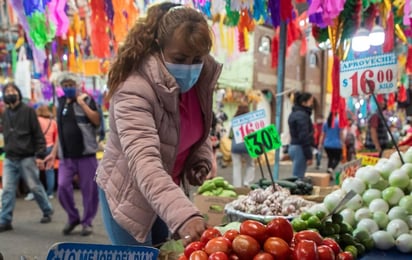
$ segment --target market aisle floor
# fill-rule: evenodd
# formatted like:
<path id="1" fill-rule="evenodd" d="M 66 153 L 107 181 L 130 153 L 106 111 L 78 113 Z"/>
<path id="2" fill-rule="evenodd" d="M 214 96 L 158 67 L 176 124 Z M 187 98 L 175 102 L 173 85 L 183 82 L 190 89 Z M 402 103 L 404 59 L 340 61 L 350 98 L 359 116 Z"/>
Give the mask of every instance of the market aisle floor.
<path id="1" fill-rule="evenodd" d="M 48 250 L 55 242 L 78 242 L 89 243 L 108 244 L 109 242 L 104 229 L 101 217 L 99 212 L 94 222 L 94 233 L 87 237 L 80 236 L 81 226 L 76 228 L 72 235 L 67 236 L 63 236 L 61 231 L 67 220 L 66 216 L 57 199 L 53 199 L 52 203 L 55 209 L 52 222 L 48 224 L 40 224 L 41 212 L 35 201 L 25 201 L 21 196 L 17 201 L 14 213 L 13 224 L 14 230 L 8 232 L 0 233 L 0 251 L 3 255 L 5 260 L 39 259 L 40 260 L 46 259 Z M 280 178 L 291 176 L 291 163 L 288 161 L 280 163 Z M 232 182 L 232 166 L 227 167 L 219 170 L 219 175 Z M 81 208 L 81 194 L 77 189 L 75 193 L 76 205 Z M 257 165 L 255 178 L 257 181 L 260 177 L 259 167 Z M 312 165 L 307 171 L 317 172 Z M 265 178 L 270 178 L 265 167 Z M 322 165 L 326 164 L 326 159 L 323 159 Z"/>

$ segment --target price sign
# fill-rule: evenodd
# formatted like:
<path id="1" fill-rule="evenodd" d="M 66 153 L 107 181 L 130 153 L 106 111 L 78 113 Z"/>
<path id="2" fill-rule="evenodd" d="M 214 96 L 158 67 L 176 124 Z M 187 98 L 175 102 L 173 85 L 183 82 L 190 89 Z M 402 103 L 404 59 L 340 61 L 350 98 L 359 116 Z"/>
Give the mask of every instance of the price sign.
<path id="1" fill-rule="evenodd" d="M 388 53 L 364 58 L 344 61 L 340 62 L 340 95 L 345 98 L 352 96 L 367 95 L 372 93 L 379 94 L 384 94 L 397 91 L 397 72 L 398 68 L 397 63 L 397 56 L 393 53 Z M 368 80 L 370 84 L 366 84 Z"/>
<path id="2" fill-rule="evenodd" d="M 265 122 L 266 114 L 264 109 L 259 110 L 247 113 L 233 118 L 231 123 L 234 136 L 234 139 L 235 143 L 240 143 L 244 142 L 244 137 L 249 134 L 264 127 L 265 127 L 266 123 Z"/>
<path id="3" fill-rule="evenodd" d="M 255 132 L 254 132 L 244 137 L 245 144 L 249 154 L 252 158 L 256 158 L 265 152 L 276 149 L 280 148 L 282 145 L 278 132 L 275 126 L 272 124 Z"/>

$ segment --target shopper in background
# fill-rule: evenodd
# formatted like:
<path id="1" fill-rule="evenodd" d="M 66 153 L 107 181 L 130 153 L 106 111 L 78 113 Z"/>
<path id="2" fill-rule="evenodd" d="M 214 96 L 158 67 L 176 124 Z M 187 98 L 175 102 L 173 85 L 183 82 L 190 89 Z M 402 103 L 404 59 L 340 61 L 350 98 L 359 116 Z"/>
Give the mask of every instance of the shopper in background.
<path id="1" fill-rule="evenodd" d="M 242 185 L 248 187 L 253 183 L 255 176 L 255 167 L 254 160 L 249 154 L 247 150 L 244 142 L 236 143 L 233 135 L 233 129 L 231 129 L 229 136 L 232 140 L 231 147 L 231 154 L 233 170 L 233 185 L 236 187 L 241 187 Z M 246 104 L 242 104 L 238 106 L 237 110 L 234 115 L 234 117 L 239 116 L 245 114 L 249 112 L 249 106 Z M 243 160 L 245 161 L 246 167 L 246 172 L 243 179 L 242 166 Z"/>
<path id="2" fill-rule="evenodd" d="M 80 81 L 76 74 L 67 72 L 63 72 L 59 79 L 59 83 L 64 92 L 64 96 L 60 97 L 58 101 L 57 117 L 58 133 L 59 131 L 58 141 L 46 159 L 48 169 L 52 168 L 58 152 L 59 162 L 58 188 L 57 192 L 59 201 L 68 216 L 68 221 L 62 231 L 64 235 L 68 235 L 74 230 L 77 225 L 82 224 L 81 236 L 89 236 L 92 232 L 92 223 L 97 213 L 98 207 L 98 195 L 97 186 L 94 180 L 97 164 L 96 154 L 98 147 L 96 134 L 100 123 L 100 119 L 96 104 L 92 97 L 80 92 Z M 74 199 L 73 182 L 75 175 L 78 175 L 78 183 L 82 194 L 83 208 L 83 216 L 80 217 L 79 211 L 76 207 Z"/>
<path id="3" fill-rule="evenodd" d="M 322 131 L 320 138 L 319 145 L 320 149 L 324 148 L 328 156 L 327 171 L 331 176 L 332 180 L 334 178 L 333 173 L 334 175 L 335 169 L 340 162 L 342 158 L 342 151 L 344 143 L 344 137 L 343 129 L 339 127 L 339 119 L 333 114 L 335 113 L 330 112 L 326 121 L 323 126 Z"/>
<path id="4" fill-rule="evenodd" d="M 39 167 L 43 167 L 43 160 L 46 154 L 46 143 L 34 110 L 22 102 L 22 95 L 20 90 L 14 83 L 8 83 L 3 88 L 3 99 L 6 105 L 6 109 L 3 115 L 3 123 L 4 145 L 5 157 L 3 163 L 2 181 L 3 189 L 1 200 L 2 205 L 0 213 L 0 232 L 8 231 L 12 229 L 12 222 L 13 212 L 15 205 L 17 188 L 20 178 L 24 180 L 29 189 L 33 194 L 36 201 L 43 213 L 40 223 L 47 223 L 51 222 L 51 217 L 53 213 L 53 209 L 45 190 L 39 178 Z"/>
<path id="5" fill-rule="evenodd" d="M 46 143 L 46 150 L 47 156 L 51 152 L 57 140 L 58 134 L 57 124 L 51 111 L 48 105 L 41 104 L 37 107 L 36 112 L 40 126 L 44 135 Z M 49 199 L 54 198 L 55 180 L 55 174 L 54 167 L 45 170 L 46 184 L 46 192 Z M 25 198 L 25 200 L 33 200 L 34 198 L 33 193 L 29 192 Z"/>
<path id="6" fill-rule="evenodd" d="M 313 102 L 313 98 L 312 94 L 305 92 L 296 92 L 293 97 L 294 99 L 294 105 L 288 119 L 289 130 L 291 138 L 288 153 L 293 163 L 292 170 L 293 176 L 303 178 L 307 168 L 307 166 L 311 165 L 313 161 L 312 147 L 314 146 L 314 131 L 311 117 Z"/>
<path id="7" fill-rule="evenodd" d="M 385 125 L 385 121 L 381 120 L 378 110 L 369 117 L 368 125 L 365 142 L 365 148 L 376 151 L 381 158 L 383 152 L 389 145 L 389 139 L 387 129 Z M 387 101 L 383 98 L 378 100 L 378 105 L 383 112 L 387 109 Z"/>
<path id="8" fill-rule="evenodd" d="M 320 137 L 322 132 L 322 128 L 324 123 L 324 119 L 323 115 L 318 115 L 316 119 L 316 121 L 314 125 L 314 142 L 316 162 L 316 169 L 319 170 L 320 168 L 321 161 L 322 157 L 322 149 L 320 149 L 319 144 Z"/>
<path id="9" fill-rule="evenodd" d="M 99 185 L 103 220 L 110 239 L 113 244 L 155 245 L 166 241 L 169 231 L 187 243 L 199 240 L 201 235 L 207 227 L 204 218 L 179 186 L 201 185 L 211 170 L 214 158 L 209 136 L 212 120 L 213 91 L 222 68 L 209 54 L 212 46 L 212 32 L 203 14 L 195 9 L 168 2 L 163 2 L 149 8 L 145 20 L 135 25 L 130 31 L 124 43 L 121 47 L 108 75 L 109 96 L 111 100 L 109 119 L 110 129 L 103 158 L 97 171 L 96 181 Z"/>

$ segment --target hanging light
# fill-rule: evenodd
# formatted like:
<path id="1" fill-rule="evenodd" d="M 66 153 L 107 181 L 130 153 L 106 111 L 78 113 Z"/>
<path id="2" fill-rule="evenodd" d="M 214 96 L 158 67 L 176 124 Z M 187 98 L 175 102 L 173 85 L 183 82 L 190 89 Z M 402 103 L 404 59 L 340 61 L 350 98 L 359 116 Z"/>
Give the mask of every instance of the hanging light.
<path id="1" fill-rule="evenodd" d="M 384 30 L 381 26 L 377 25 L 375 25 L 372 29 L 371 33 L 369 35 L 369 41 L 371 46 L 382 46 L 385 40 L 385 34 Z"/>
<path id="2" fill-rule="evenodd" d="M 369 31 L 364 28 L 360 28 L 353 37 L 352 40 L 352 49 L 357 52 L 362 52 L 366 51 L 370 49 L 369 35 Z"/>

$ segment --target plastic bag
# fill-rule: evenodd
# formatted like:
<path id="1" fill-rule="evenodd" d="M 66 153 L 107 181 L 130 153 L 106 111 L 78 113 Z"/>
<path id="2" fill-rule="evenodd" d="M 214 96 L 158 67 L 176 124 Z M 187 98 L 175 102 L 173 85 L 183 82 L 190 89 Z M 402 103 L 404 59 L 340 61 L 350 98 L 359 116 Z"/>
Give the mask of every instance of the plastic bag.
<path id="1" fill-rule="evenodd" d="M 22 46 L 19 51 L 18 60 L 16 64 L 15 75 L 14 74 L 15 83 L 19 88 L 22 94 L 23 98 L 31 99 L 31 61 L 27 59 L 25 47 L 23 46 Z"/>

